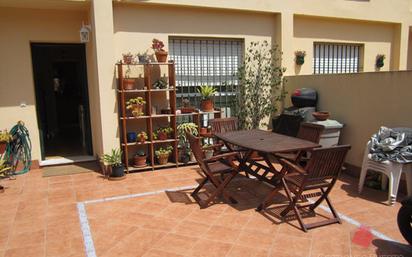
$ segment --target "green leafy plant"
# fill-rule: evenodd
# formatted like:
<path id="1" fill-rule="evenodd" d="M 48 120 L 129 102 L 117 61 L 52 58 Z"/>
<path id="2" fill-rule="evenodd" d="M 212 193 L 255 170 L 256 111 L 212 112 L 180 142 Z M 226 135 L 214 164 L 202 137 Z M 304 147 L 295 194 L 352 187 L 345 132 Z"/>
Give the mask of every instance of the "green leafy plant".
<path id="1" fill-rule="evenodd" d="M 152 87 L 155 88 L 163 89 L 167 88 L 168 83 L 166 79 L 165 78 L 161 78 L 157 80 L 153 83 Z"/>
<path id="2" fill-rule="evenodd" d="M 101 159 L 105 165 L 118 166 L 122 165 L 121 157 L 122 155 L 122 151 L 119 149 L 112 149 L 110 154 L 104 154 Z"/>
<path id="3" fill-rule="evenodd" d="M 283 89 L 283 76 L 285 69 L 280 65 L 281 57 L 281 53 L 277 46 L 271 47 L 267 41 L 261 42 L 252 42 L 248 48 L 243 62 L 238 72 L 238 76 L 239 84 L 237 96 L 237 116 L 239 120 L 240 129 L 253 129 L 268 125 L 261 121 L 277 111 L 277 106 L 284 97 L 285 93 Z"/>
<path id="4" fill-rule="evenodd" d="M 179 138 L 179 140 L 182 146 L 185 146 L 187 143 L 186 132 L 190 133 L 195 136 L 199 135 L 198 134 L 198 127 L 195 123 L 189 122 L 188 123 L 184 123 L 180 124 L 177 126 L 177 130 Z"/>
<path id="5" fill-rule="evenodd" d="M 133 109 L 134 107 L 134 105 L 143 105 L 147 102 L 142 98 L 144 97 L 135 97 L 137 98 L 132 98 L 127 101 L 126 104 L 126 108 L 129 109 Z"/>
<path id="6" fill-rule="evenodd" d="M 6 130 L 2 131 L 0 131 L 0 142 L 6 143 L 10 143 L 8 142 L 12 141 L 12 137 L 10 133 Z"/>
<path id="7" fill-rule="evenodd" d="M 200 86 L 197 90 L 201 95 L 203 100 L 211 99 L 216 93 L 217 92 L 215 88 L 212 86 L 206 85 L 202 85 L 204 86 Z"/>
<path id="8" fill-rule="evenodd" d="M 170 146 L 164 147 L 166 148 L 160 147 L 157 151 L 156 149 L 155 154 L 156 156 L 165 155 L 170 155 L 171 152 L 172 154 L 173 148 L 173 147 L 169 145 Z"/>
<path id="9" fill-rule="evenodd" d="M 1 159 L 0 160 L 0 177 L 6 177 L 11 174 L 8 173 L 11 172 L 11 166 L 5 161 L 7 160 Z"/>

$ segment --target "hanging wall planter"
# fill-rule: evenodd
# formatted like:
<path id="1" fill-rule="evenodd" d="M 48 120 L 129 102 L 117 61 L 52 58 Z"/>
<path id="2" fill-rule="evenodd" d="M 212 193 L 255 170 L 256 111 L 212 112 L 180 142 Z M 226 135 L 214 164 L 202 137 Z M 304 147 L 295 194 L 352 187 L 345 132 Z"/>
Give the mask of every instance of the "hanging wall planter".
<path id="1" fill-rule="evenodd" d="M 384 64 L 385 55 L 381 54 L 378 54 L 376 58 L 376 64 L 375 64 L 377 68 L 381 68 L 385 65 Z"/>
<path id="2" fill-rule="evenodd" d="M 295 61 L 296 65 L 303 65 L 304 63 L 304 59 L 306 55 L 306 53 L 307 52 L 303 51 L 298 50 L 300 51 L 295 51 Z"/>

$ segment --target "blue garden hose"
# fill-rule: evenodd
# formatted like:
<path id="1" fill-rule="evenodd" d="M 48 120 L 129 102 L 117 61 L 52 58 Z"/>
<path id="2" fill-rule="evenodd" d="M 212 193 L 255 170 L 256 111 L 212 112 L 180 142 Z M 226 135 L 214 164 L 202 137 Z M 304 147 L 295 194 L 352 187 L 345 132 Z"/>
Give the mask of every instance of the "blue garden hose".
<path id="1" fill-rule="evenodd" d="M 29 135 L 28 129 L 25 127 L 24 122 L 20 121 L 10 130 L 11 137 L 12 135 L 13 140 L 8 143 L 6 149 L 5 158 L 9 163 L 12 167 L 13 173 L 17 175 L 27 173 L 30 169 L 32 163 L 31 156 L 32 144 Z M 23 168 L 21 170 L 17 170 L 18 166 Z"/>

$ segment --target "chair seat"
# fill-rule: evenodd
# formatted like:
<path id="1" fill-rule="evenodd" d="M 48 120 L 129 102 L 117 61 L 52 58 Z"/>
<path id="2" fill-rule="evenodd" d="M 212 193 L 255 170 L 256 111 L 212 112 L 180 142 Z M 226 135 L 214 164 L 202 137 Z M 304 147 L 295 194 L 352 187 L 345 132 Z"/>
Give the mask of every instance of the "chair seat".
<path id="1" fill-rule="evenodd" d="M 311 179 L 313 180 L 308 179 L 305 184 L 305 189 L 312 189 L 324 187 L 327 187 L 330 183 L 329 181 L 322 179 Z M 285 180 L 288 182 L 292 183 L 294 186 L 298 186 L 302 185 L 303 180 L 304 178 L 305 177 L 298 173 L 293 173 L 285 176 Z"/>
<path id="2" fill-rule="evenodd" d="M 225 164 L 219 161 L 217 161 L 215 162 L 209 163 L 208 166 L 212 174 L 220 173 L 227 173 L 232 171 L 234 169 L 229 165 Z"/>
<path id="3" fill-rule="evenodd" d="M 296 153 L 278 153 L 274 155 L 279 159 L 281 158 L 286 159 L 291 161 L 295 161 L 297 158 L 298 157 Z"/>

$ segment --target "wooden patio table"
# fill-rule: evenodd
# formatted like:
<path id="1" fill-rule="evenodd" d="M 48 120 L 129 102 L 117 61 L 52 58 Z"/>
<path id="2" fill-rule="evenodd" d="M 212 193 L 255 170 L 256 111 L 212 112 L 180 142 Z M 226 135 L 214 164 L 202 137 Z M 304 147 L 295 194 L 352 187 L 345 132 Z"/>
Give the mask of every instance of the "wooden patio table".
<path id="1" fill-rule="evenodd" d="M 277 170 L 272 163 L 271 158 L 276 158 L 275 153 L 290 152 L 301 150 L 308 150 L 321 146 L 318 144 L 297 138 L 262 130 L 255 129 L 253 130 L 246 130 L 234 131 L 223 133 L 216 133 L 214 136 L 223 141 L 229 150 L 234 150 L 229 147 L 236 145 L 244 149 L 246 153 L 242 155 L 239 166 L 240 170 L 244 171 L 253 176 L 274 186 L 275 186 L 280 178 L 280 171 Z M 257 152 L 262 157 L 264 162 L 259 162 L 251 158 L 253 152 Z"/>

